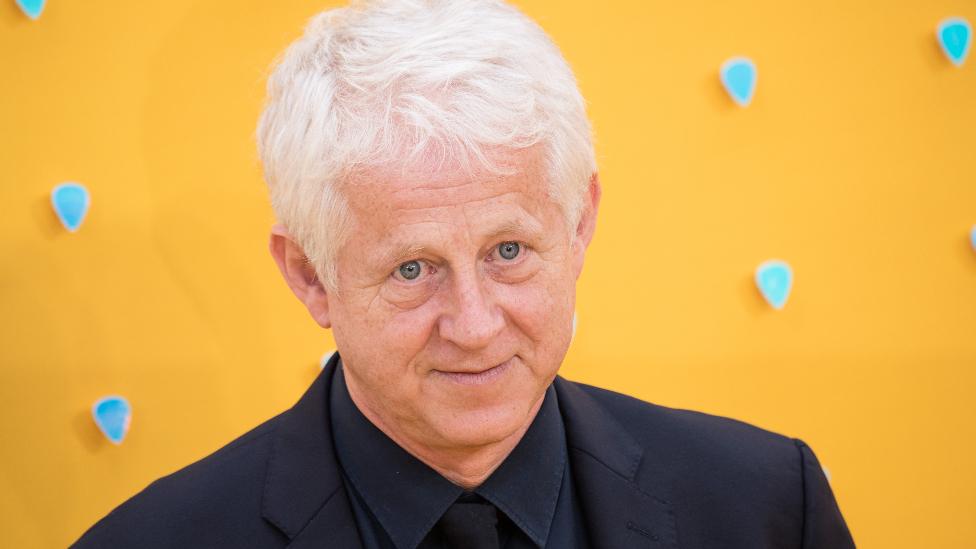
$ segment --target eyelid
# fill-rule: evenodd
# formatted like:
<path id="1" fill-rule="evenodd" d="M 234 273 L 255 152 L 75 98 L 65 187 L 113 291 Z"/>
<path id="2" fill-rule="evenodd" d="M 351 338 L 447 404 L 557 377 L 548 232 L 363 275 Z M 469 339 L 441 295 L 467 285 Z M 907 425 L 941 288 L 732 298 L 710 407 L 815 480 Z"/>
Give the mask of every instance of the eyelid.
<path id="1" fill-rule="evenodd" d="M 404 284 L 412 285 L 417 284 L 423 280 L 427 274 L 432 274 L 427 271 L 433 265 L 424 259 L 416 258 L 414 259 L 408 259 L 401 262 L 396 265 L 390 274 L 390 277 Z M 412 280 L 404 279 L 400 273 L 400 269 L 405 263 L 416 262 L 421 265 L 421 272 L 419 276 Z"/>
<path id="2" fill-rule="evenodd" d="M 418 284 L 424 280 L 426 276 L 432 274 L 429 269 L 436 268 L 430 261 L 417 257 L 419 258 L 406 259 L 399 262 L 392 270 L 389 276 L 394 279 L 403 284 L 412 285 Z M 500 246 L 506 243 L 512 242 L 518 244 L 520 251 L 516 258 L 509 260 L 504 260 L 504 263 L 513 264 L 521 262 L 532 249 L 527 243 L 521 240 L 508 238 L 504 240 L 499 241 L 491 247 L 486 258 L 489 261 L 494 261 L 501 258 L 495 258 Z M 421 265 L 421 274 L 416 279 L 410 280 L 403 278 L 399 271 L 400 266 L 415 261 Z"/>
<path id="3" fill-rule="evenodd" d="M 505 262 L 510 263 L 518 262 L 523 258 L 525 253 L 531 250 L 531 247 L 523 241 L 515 239 L 506 239 L 499 242 L 492 246 L 487 257 L 489 260 L 493 260 L 492 258 L 497 252 L 500 246 L 503 244 L 511 242 L 519 245 L 519 253 L 513 260 L 504 260 Z"/>

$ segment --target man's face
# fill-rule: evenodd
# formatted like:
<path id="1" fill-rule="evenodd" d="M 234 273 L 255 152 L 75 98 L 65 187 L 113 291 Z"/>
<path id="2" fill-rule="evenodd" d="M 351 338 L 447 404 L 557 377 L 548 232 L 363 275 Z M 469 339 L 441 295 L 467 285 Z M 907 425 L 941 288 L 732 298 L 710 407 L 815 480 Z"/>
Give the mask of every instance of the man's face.
<path id="1" fill-rule="evenodd" d="M 328 295 L 328 316 L 344 362 L 349 389 L 357 403 L 390 430 L 432 448 L 477 446 L 502 440 L 526 424 L 558 370 L 570 343 L 575 287 L 587 239 L 567 230 L 563 210 L 548 196 L 545 169 L 539 152 L 530 149 L 504 156 L 516 173 L 502 176 L 483 172 L 472 176 L 460 170 L 418 165 L 403 169 L 373 170 L 344 189 L 352 213 L 349 236 L 337 255 L 337 292 Z"/>

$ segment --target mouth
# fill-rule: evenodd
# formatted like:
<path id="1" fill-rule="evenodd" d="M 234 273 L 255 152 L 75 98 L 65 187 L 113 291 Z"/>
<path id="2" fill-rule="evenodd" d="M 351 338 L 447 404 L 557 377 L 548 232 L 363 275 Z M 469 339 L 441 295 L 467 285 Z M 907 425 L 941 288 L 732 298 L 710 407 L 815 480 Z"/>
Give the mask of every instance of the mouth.
<path id="1" fill-rule="evenodd" d="M 448 380 L 462 385 L 473 386 L 487 385 L 505 374 L 512 367 L 516 357 L 513 357 L 500 364 L 484 370 L 468 372 L 460 371 L 455 371 L 433 370 L 435 374 Z"/>

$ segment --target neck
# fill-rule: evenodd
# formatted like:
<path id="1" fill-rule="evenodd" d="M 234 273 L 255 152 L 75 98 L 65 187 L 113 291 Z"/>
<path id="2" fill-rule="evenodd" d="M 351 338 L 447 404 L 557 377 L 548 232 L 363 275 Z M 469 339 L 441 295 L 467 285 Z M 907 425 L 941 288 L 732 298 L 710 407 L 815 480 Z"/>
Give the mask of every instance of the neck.
<path id="1" fill-rule="evenodd" d="M 525 434 L 540 409 L 544 399 L 544 393 L 533 405 L 523 424 L 503 439 L 482 444 L 457 446 L 432 444 L 429 438 L 412 436 L 397 428 L 397 422 L 388 419 L 382 414 L 376 413 L 375 409 L 367 399 L 363 398 L 354 379 L 347 371 L 345 378 L 348 391 L 353 402 L 369 421 L 407 452 L 436 471 L 451 482 L 467 490 L 471 490 L 479 486 L 496 470 L 512 451 Z"/>

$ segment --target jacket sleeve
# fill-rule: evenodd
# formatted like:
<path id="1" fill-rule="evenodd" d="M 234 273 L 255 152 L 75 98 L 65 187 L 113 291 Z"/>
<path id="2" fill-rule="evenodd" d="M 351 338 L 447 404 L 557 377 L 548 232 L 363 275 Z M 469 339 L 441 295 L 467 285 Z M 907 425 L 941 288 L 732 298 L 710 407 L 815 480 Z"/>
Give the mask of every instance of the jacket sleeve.
<path id="1" fill-rule="evenodd" d="M 839 508 L 823 469 L 812 450 L 801 440 L 793 439 L 799 453 L 803 486 L 804 518 L 802 549 L 846 549 L 855 547 L 852 537 Z"/>

